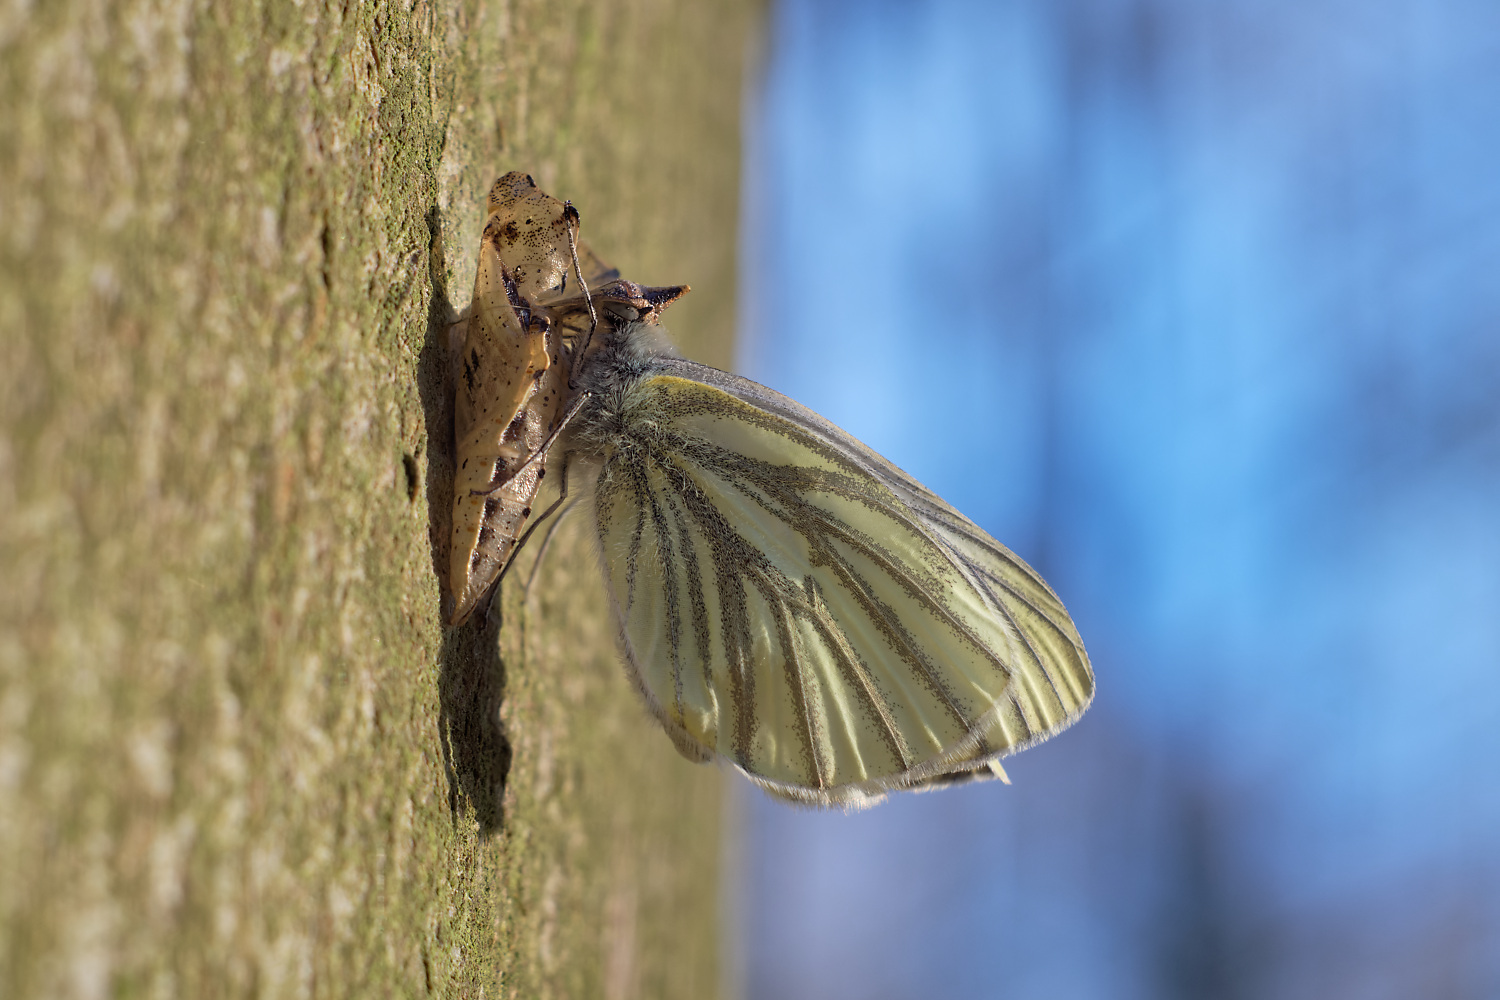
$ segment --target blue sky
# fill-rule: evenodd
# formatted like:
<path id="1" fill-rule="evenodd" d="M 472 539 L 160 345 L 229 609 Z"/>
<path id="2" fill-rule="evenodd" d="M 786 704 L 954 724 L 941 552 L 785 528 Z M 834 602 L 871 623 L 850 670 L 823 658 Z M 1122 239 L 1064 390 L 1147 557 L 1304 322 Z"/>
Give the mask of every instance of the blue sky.
<path id="1" fill-rule="evenodd" d="M 1500 7 L 1479 0 L 1113 1 L 900 4 L 783 0 L 774 6 L 764 77 L 752 96 L 747 138 L 741 370 L 822 412 L 910 471 L 1043 571 L 1071 609 L 1094 659 L 1100 698 L 1079 727 L 1007 765 L 1017 783 L 902 798 L 855 817 L 788 810 L 749 793 L 743 924 L 750 997 L 1500 997 L 1500 502 Z"/>

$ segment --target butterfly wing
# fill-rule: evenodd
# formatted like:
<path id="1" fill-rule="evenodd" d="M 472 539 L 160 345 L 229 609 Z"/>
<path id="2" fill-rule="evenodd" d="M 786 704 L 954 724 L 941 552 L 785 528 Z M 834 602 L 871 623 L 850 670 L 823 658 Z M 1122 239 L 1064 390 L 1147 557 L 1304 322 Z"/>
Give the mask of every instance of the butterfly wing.
<path id="1" fill-rule="evenodd" d="M 634 383 L 621 397 L 617 435 L 605 446 L 594 502 L 605 571 L 631 672 L 650 706 L 683 754 L 695 759 L 726 758 L 773 794 L 820 804 L 864 805 L 889 790 L 992 774 L 990 762 L 1058 732 L 1079 716 L 1093 695 L 1093 677 L 1080 639 L 1060 600 L 1024 562 L 898 469 L 814 413 L 753 382 L 674 358 Z"/>

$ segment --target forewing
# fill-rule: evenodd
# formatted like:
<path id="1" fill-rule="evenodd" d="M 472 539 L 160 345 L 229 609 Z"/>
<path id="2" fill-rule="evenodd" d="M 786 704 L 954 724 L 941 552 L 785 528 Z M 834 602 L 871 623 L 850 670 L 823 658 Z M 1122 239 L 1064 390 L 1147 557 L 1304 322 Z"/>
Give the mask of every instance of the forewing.
<path id="1" fill-rule="evenodd" d="M 595 493 L 596 516 L 607 576 L 631 668 L 648 702 L 681 750 L 690 757 L 723 756 L 775 794 L 818 803 L 860 804 L 892 789 L 993 772 L 988 763 L 1064 728 L 1085 708 L 1094 688 L 1088 661 L 1068 614 L 1049 588 L 1017 557 L 898 470 L 818 416 L 754 383 L 685 362 L 673 362 L 676 373 L 645 378 L 627 395 L 622 445 L 608 452 Z"/>

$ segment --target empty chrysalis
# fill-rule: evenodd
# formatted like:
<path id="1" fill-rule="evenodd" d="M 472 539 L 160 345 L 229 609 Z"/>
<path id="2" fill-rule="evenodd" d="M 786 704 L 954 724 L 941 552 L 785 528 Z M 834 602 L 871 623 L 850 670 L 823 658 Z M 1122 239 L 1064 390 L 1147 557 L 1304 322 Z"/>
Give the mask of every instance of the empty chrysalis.
<path id="1" fill-rule="evenodd" d="M 450 553 L 451 624 L 463 624 L 487 596 L 510 561 L 532 513 L 531 506 L 546 470 L 547 449 L 565 411 L 572 346 L 591 326 L 588 286 L 598 289 L 593 298 L 616 304 L 624 300 L 649 319 L 686 289 L 643 289 L 623 280 L 576 238 L 577 212 L 539 190 L 530 176 L 513 171 L 496 181 L 490 191 L 469 315 L 450 328 L 450 358 L 455 391 L 455 476 Z"/>
<path id="2" fill-rule="evenodd" d="M 895 789 L 926 789 L 974 779 L 1005 778 L 1000 759 L 1056 734 L 1078 718 L 1093 698 L 1094 679 L 1081 639 L 1060 599 L 1028 565 L 909 476 L 823 418 L 767 387 L 678 357 L 656 326 L 659 310 L 683 289 L 645 289 L 624 281 L 578 243 L 568 210 L 513 173 L 495 186 L 558 208 L 546 240 L 508 245 L 503 222 L 496 230 L 499 273 L 518 266 L 524 244 L 550 269 L 506 285 L 512 344 L 540 334 L 545 348 L 491 352 L 506 367 L 484 380 L 516 430 L 481 442 L 487 470 L 458 475 L 482 505 L 471 560 L 488 566 L 500 532 L 510 533 L 493 558 L 502 566 L 511 556 L 544 460 L 557 452 L 562 498 L 573 490 L 595 537 L 628 671 L 649 709 L 683 755 L 694 761 L 725 760 L 773 795 L 804 803 L 860 807 Z M 486 538 L 484 508 L 520 503 L 528 504 Z M 530 392 L 510 392 L 506 379 L 518 371 L 535 382 Z M 569 298 L 562 282 L 569 262 L 578 288 Z M 488 569 L 461 584 L 487 589 Z"/>

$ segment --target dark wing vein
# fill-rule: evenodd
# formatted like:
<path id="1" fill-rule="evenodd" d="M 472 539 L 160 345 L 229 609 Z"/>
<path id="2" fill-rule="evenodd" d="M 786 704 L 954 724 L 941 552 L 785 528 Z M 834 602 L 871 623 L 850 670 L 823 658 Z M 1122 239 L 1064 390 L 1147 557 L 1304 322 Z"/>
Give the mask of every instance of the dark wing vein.
<path id="1" fill-rule="evenodd" d="M 758 573 L 762 596 L 772 612 L 783 654 L 783 666 L 794 704 L 802 724 L 801 733 L 808 762 L 817 787 L 823 788 L 827 785 L 820 751 L 825 744 L 819 737 L 813 716 L 792 625 L 792 611 L 775 591 L 774 582 Z"/>
<path id="2" fill-rule="evenodd" d="M 749 659 L 748 614 L 744 584 L 747 579 L 755 583 L 769 607 L 786 606 L 796 616 L 810 622 L 828 647 L 840 671 L 859 694 L 869 717 L 876 720 L 893 758 L 908 763 L 911 756 L 890 709 L 838 625 L 823 608 L 809 605 L 805 594 L 761 551 L 744 538 L 687 470 L 674 465 L 678 474 L 665 476 L 709 542 L 719 584 L 721 618 L 726 635 L 726 648 L 741 646 L 741 663 Z M 710 458 L 686 440 L 670 439 L 653 449 L 655 462 L 667 463 L 666 455 L 686 456 L 696 452 L 696 465 L 702 474 L 715 476 L 743 491 L 745 486 L 737 470 L 704 460 Z M 753 728 L 753 707 L 745 703 L 739 713 L 747 727 Z M 785 655 L 794 659 L 799 655 L 795 646 L 785 646 Z M 798 712 L 807 713 L 807 702 L 796 696 Z M 800 529 L 796 520 L 786 519 Z M 816 760 L 816 749 L 809 749 Z"/>
<path id="3" fill-rule="evenodd" d="M 847 634 L 828 611 L 814 580 L 809 576 L 805 583 L 810 624 L 817 630 L 843 676 L 861 692 L 881 725 L 881 733 L 894 759 L 900 761 L 903 769 L 911 767 L 911 755 L 909 746 L 884 699 L 848 639 Z"/>
<path id="4" fill-rule="evenodd" d="M 639 480 L 643 487 L 656 540 L 656 553 L 658 568 L 664 590 L 667 636 L 670 651 L 675 713 L 679 723 L 683 718 L 681 662 L 681 642 L 682 636 L 678 581 L 672 537 L 655 491 L 650 489 L 650 470 L 641 470 Z"/>
<path id="5" fill-rule="evenodd" d="M 649 484 L 645 483 L 644 470 L 632 469 L 631 483 L 636 499 L 636 521 L 627 558 L 627 590 L 625 608 L 627 615 L 633 606 L 635 595 L 635 583 L 646 518 L 646 505 L 644 501 L 649 494 Z"/>
<path id="6" fill-rule="evenodd" d="M 671 511 L 673 523 L 680 541 L 684 571 L 691 604 L 691 620 L 697 652 L 705 684 L 712 689 L 712 654 L 710 624 L 696 546 L 693 542 L 690 528 L 677 495 L 671 492 L 663 494 Z"/>
<path id="7" fill-rule="evenodd" d="M 802 490 L 824 492 L 863 501 L 894 519 L 902 513 L 892 505 L 876 502 L 868 490 L 832 489 L 829 477 L 818 475 L 816 470 L 794 470 L 813 473 L 809 478 L 786 474 L 792 470 L 716 449 L 716 453 L 732 457 L 736 471 L 744 475 L 724 477 L 750 499 L 797 530 L 806 539 L 816 561 L 821 560 L 834 569 L 866 614 L 900 658 L 918 674 L 924 684 L 967 730 L 973 722 L 938 676 L 893 610 L 876 596 L 872 587 L 828 541 L 839 540 L 868 559 L 929 614 L 946 625 L 1007 676 L 1011 669 L 957 616 L 883 547 L 822 507 L 801 497 Z M 761 490 L 773 482 L 779 487 L 768 496 Z"/>

